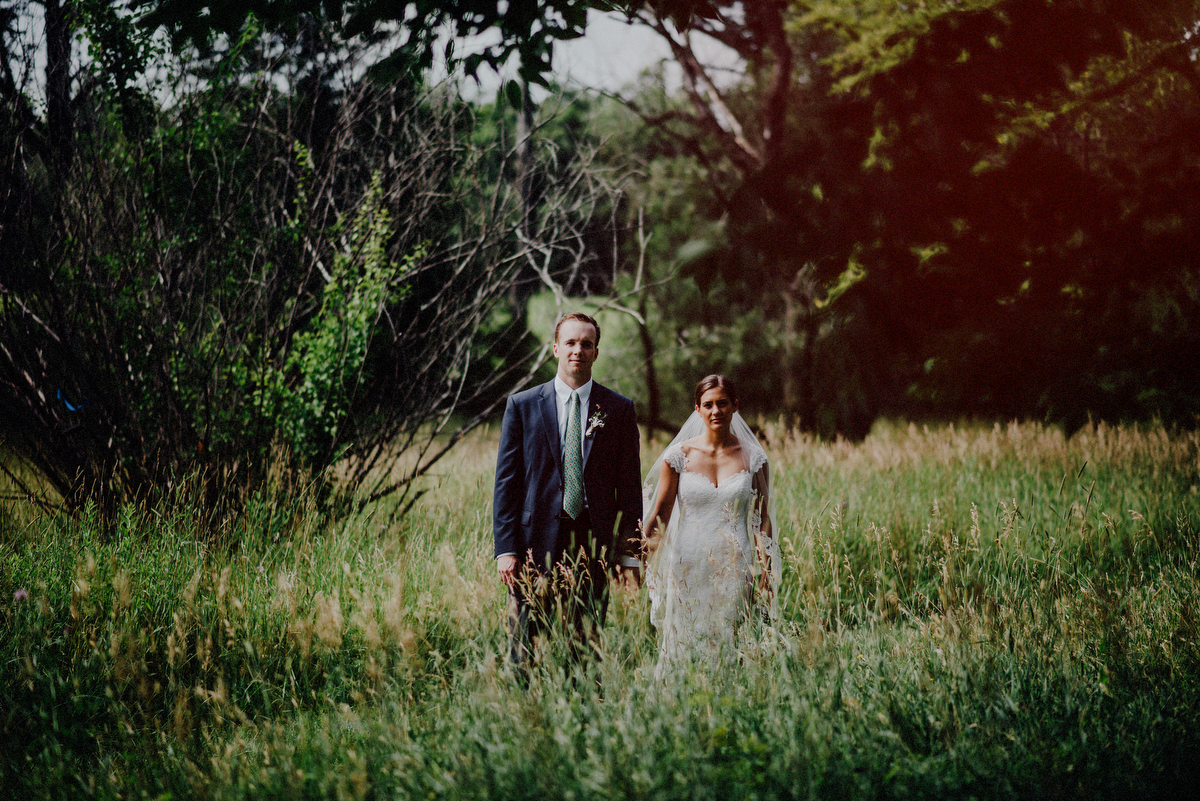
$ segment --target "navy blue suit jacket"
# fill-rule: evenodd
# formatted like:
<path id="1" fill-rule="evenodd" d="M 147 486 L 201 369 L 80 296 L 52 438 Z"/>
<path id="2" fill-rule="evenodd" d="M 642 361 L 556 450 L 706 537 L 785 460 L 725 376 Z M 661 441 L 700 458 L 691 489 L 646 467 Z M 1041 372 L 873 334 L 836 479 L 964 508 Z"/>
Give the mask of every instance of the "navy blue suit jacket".
<path id="1" fill-rule="evenodd" d="M 541 568 L 557 557 L 564 482 L 554 386 L 553 380 L 509 397 L 503 419 L 496 468 L 493 519 L 495 554 L 515 553 L 521 563 L 530 557 Z M 637 527 L 642 507 L 638 432 L 634 402 L 594 382 L 588 405 L 587 421 L 601 414 L 605 423 L 584 440 L 584 487 L 593 530 L 610 567 L 622 555 L 637 555 L 640 545 Z"/>

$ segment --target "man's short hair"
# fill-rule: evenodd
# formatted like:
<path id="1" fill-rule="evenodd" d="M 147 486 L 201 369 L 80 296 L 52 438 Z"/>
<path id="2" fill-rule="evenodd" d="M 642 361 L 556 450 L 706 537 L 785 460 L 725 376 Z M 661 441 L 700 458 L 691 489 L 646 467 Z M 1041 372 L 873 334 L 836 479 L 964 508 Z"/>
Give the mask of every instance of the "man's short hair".
<path id="1" fill-rule="evenodd" d="M 558 322 L 555 327 L 554 334 L 554 342 L 558 343 L 559 331 L 562 324 L 568 320 L 574 320 L 592 325 L 596 333 L 596 340 L 595 345 L 598 347 L 600 339 L 601 330 L 599 325 L 595 319 L 585 314 L 578 312 L 573 312 L 564 315 Z"/>

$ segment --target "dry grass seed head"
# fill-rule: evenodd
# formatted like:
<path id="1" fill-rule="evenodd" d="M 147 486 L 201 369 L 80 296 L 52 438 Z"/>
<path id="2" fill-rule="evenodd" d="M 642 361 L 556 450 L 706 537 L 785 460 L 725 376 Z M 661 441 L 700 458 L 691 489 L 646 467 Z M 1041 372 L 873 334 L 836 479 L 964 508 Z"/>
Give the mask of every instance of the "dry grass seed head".
<path id="1" fill-rule="evenodd" d="M 375 651 L 380 648 L 382 641 L 377 620 L 374 599 L 356 589 L 350 589 L 350 595 L 354 606 L 350 621 L 351 627 L 360 631 L 368 648 Z"/>
<path id="2" fill-rule="evenodd" d="M 328 648 L 333 649 L 340 647 L 343 635 L 344 623 L 339 596 L 336 589 L 332 595 L 327 595 L 319 592 L 314 601 L 315 610 L 314 619 L 314 629 L 320 642 Z"/>

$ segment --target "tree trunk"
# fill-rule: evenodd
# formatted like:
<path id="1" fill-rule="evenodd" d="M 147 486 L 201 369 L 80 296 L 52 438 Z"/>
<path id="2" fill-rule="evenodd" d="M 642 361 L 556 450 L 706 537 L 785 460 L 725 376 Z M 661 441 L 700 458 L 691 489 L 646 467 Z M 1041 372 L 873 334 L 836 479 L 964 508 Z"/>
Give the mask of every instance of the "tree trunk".
<path id="1" fill-rule="evenodd" d="M 784 286 L 779 291 L 783 307 L 783 325 L 781 379 L 781 390 L 782 402 L 788 416 L 793 416 L 800 412 L 801 394 L 797 373 L 798 354 L 809 343 L 798 343 L 797 319 L 800 313 L 800 308 L 790 287 Z"/>
<path id="2" fill-rule="evenodd" d="M 73 11 L 70 0 L 43 0 L 44 6 L 46 46 L 46 70 L 47 126 L 51 147 L 60 168 L 66 168 L 71 162 L 73 154 L 73 121 L 71 107 L 71 48 Z"/>
<path id="3" fill-rule="evenodd" d="M 521 199 L 521 219 L 522 231 L 526 237 L 530 237 L 535 227 L 533 217 L 536 210 L 533 137 L 534 123 L 534 106 L 530 96 L 529 84 L 525 81 L 522 85 L 522 105 L 517 117 L 517 136 L 518 156 L 517 161 L 518 183 Z M 538 277 L 531 267 L 527 266 L 520 269 L 510 287 L 508 296 L 517 324 L 522 328 L 527 325 L 527 302 L 536 290 Z"/>
<path id="4" fill-rule="evenodd" d="M 652 337 L 648 327 L 645 323 L 639 322 L 638 328 L 643 348 L 646 377 L 647 401 L 647 418 L 645 422 L 646 439 L 648 443 L 655 428 L 661 425 L 661 395 L 655 367 L 655 349 Z M 643 292 L 640 302 L 639 312 L 645 321 L 647 312 L 646 293 Z"/>

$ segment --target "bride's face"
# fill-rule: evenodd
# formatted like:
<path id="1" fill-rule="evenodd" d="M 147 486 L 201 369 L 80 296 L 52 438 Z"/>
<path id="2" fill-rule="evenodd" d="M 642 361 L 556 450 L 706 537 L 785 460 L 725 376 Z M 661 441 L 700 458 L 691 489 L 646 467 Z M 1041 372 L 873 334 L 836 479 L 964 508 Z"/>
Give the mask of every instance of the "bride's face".
<path id="1" fill-rule="evenodd" d="M 730 398 L 722 387 L 716 387 L 705 392 L 701 397 L 696 410 L 701 416 L 708 428 L 717 431 L 724 431 L 728 429 L 734 412 L 738 409 L 737 403 Z"/>

